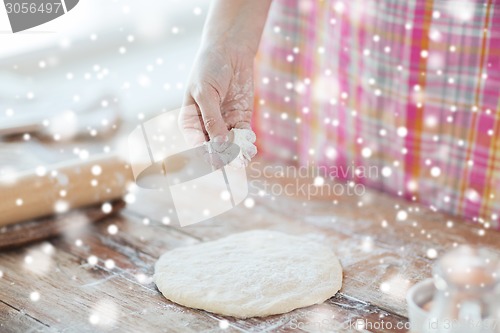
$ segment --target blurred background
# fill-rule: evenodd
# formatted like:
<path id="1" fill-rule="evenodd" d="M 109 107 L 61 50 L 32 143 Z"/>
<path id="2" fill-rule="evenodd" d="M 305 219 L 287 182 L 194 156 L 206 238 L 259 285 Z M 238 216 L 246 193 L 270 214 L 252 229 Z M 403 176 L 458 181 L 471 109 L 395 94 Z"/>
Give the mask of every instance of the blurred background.
<path id="1" fill-rule="evenodd" d="M 12 34 L 4 6 L 0 10 L 0 112 L 0 134 L 22 134 L 22 141 L 33 141 L 29 122 L 42 123 L 45 140 L 62 142 L 82 134 L 98 138 L 100 134 L 118 130 L 119 134 L 113 133 L 113 137 L 126 137 L 128 129 L 123 126 L 120 130 L 111 128 L 118 124 L 136 123 L 162 111 L 180 107 L 185 84 L 198 46 L 209 2 L 197 0 L 137 1 L 102 0 L 86 0 L 79 3 L 75 9 L 53 21 L 20 33 Z M 93 111 L 97 111 L 94 117 L 76 121 L 74 115 L 86 114 L 93 115 Z M 80 149 L 73 149 L 72 153 L 81 155 L 85 143 L 79 143 Z M 90 144 L 89 149 L 103 149 L 103 145 Z M 98 110 L 113 108 L 113 111 Z"/>

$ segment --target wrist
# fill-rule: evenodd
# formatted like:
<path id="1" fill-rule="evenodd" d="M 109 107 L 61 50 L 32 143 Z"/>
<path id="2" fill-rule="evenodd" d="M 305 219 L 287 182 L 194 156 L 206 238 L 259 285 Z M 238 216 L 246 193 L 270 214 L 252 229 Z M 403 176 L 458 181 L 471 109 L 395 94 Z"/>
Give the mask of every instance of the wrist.
<path id="1" fill-rule="evenodd" d="M 221 50 L 226 52 L 243 54 L 251 57 L 252 59 L 256 55 L 258 48 L 259 41 L 254 41 L 249 36 L 245 36 L 240 33 L 234 32 L 231 29 L 221 32 L 206 30 L 203 36 L 200 50 Z"/>
<path id="2" fill-rule="evenodd" d="M 218 46 L 222 45 L 228 49 L 233 50 L 240 50 L 249 53 L 252 58 L 256 55 L 259 45 L 261 36 L 266 20 L 271 0 L 213 0 L 210 9 L 204 29 L 203 38 L 203 44 L 209 46 Z"/>

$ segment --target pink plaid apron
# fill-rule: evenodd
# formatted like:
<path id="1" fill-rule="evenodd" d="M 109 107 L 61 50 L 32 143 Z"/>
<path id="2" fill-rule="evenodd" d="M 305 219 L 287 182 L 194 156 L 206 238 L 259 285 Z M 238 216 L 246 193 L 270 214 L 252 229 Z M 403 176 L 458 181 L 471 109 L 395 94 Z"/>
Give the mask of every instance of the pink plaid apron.
<path id="1" fill-rule="evenodd" d="M 302 165 L 314 162 L 316 166 L 376 166 L 380 171 L 377 177 L 354 177 L 356 182 L 426 204 L 436 209 L 467 217 L 487 228 L 500 228 L 497 218 L 500 211 L 500 47 L 500 3 L 492 0 L 479 1 L 467 0 L 345 0 L 341 1 L 297 0 L 274 0 L 257 60 L 255 126 L 261 155 L 277 161 Z"/>

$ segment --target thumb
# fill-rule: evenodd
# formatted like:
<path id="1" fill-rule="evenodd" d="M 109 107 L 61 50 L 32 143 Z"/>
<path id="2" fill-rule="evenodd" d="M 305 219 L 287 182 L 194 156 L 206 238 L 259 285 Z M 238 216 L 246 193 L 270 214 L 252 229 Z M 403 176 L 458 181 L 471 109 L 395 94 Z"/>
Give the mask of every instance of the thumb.
<path id="1" fill-rule="evenodd" d="M 220 99 L 219 95 L 216 90 L 210 87 L 210 88 L 200 91 L 193 96 L 196 103 L 199 107 L 201 111 L 204 127 L 209 136 L 210 140 L 225 141 L 229 132 L 222 116 L 219 103 Z"/>

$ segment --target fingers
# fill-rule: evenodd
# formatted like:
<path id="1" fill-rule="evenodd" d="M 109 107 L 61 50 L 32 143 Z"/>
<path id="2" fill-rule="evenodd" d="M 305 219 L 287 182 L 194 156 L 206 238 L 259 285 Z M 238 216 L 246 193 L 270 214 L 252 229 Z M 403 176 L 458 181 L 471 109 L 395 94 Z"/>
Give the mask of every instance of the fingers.
<path id="1" fill-rule="evenodd" d="M 208 140 L 204 129 L 202 117 L 200 112 L 197 107 L 193 98 L 189 94 L 184 100 L 180 115 L 179 114 L 178 125 L 182 132 L 187 143 L 192 146 L 198 146 L 202 144 Z"/>
<path id="2" fill-rule="evenodd" d="M 228 132 L 227 126 L 222 117 L 220 106 L 220 99 L 219 95 L 215 89 L 209 86 L 205 88 L 197 88 L 193 93 L 194 100 L 200 109 L 203 120 L 203 125 L 211 140 L 225 141 L 229 131 Z"/>
<path id="3" fill-rule="evenodd" d="M 230 126 L 231 128 L 246 129 L 251 129 L 250 122 L 251 124 L 252 114 L 252 110 L 248 110 L 233 109 L 235 110 L 226 111 L 223 116 L 226 121 Z"/>
<path id="4" fill-rule="evenodd" d="M 256 133 L 251 130 L 247 130 L 249 131 L 245 131 L 245 139 L 252 143 L 255 143 L 256 139 Z"/>
<path id="5" fill-rule="evenodd" d="M 256 146 L 252 144 L 253 145 L 248 145 L 243 151 L 242 149 L 242 154 L 245 159 L 249 161 L 257 154 L 257 148 Z"/>
<path id="6" fill-rule="evenodd" d="M 242 140 L 247 143 L 242 147 L 242 156 L 244 160 L 249 160 L 257 153 L 257 149 L 253 144 L 256 140 L 255 134 L 251 129 L 250 123 L 252 110 L 245 110 L 228 112 L 223 116 L 221 112 L 220 102 L 220 98 L 216 90 L 209 86 L 204 89 L 191 89 L 191 93 L 185 98 L 183 110 L 179 119 L 179 124 L 182 131 L 187 142 L 193 146 L 197 146 L 207 141 L 211 141 L 211 147 L 215 153 L 220 153 L 225 151 L 233 142 Z M 228 125 L 239 133 L 239 139 L 235 140 L 234 133 L 228 130 Z"/>
<path id="7" fill-rule="evenodd" d="M 254 144 L 256 137 L 254 132 L 250 129 L 237 129 L 235 128 L 231 131 L 234 132 L 235 138 L 234 143 L 238 145 L 240 149 L 239 160 L 240 160 L 238 164 L 245 166 L 249 163 L 252 158 L 257 154 L 257 149 Z"/>

